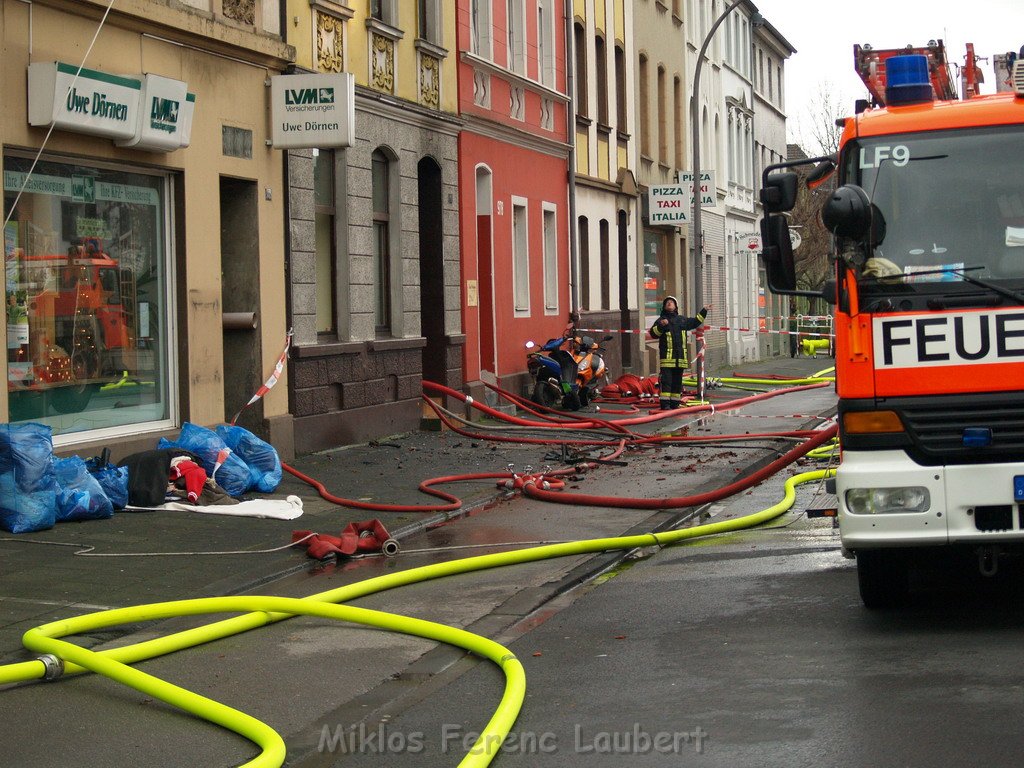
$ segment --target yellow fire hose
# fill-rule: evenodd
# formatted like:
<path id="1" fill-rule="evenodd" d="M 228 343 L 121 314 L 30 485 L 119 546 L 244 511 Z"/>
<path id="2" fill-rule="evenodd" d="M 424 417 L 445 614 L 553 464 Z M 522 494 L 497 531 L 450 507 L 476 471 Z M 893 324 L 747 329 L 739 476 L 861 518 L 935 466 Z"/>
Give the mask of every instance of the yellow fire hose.
<path id="1" fill-rule="evenodd" d="M 834 470 L 817 470 L 796 475 L 786 480 L 784 500 L 762 511 L 734 519 L 666 532 L 578 541 L 466 558 L 384 575 L 300 599 L 264 596 L 207 598 L 149 604 L 94 613 L 43 625 L 24 634 L 25 647 L 48 656 L 40 660 L 0 666 L 0 685 L 92 671 L 178 707 L 247 738 L 262 750 L 257 757 L 244 764 L 245 768 L 280 768 L 285 758 L 284 740 L 270 726 L 237 710 L 130 667 L 129 664 L 218 639 L 296 615 L 309 615 L 344 620 L 415 635 L 460 647 L 497 664 L 506 676 L 505 692 L 493 716 L 461 763 L 459 768 L 483 768 L 493 760 L 519 714 L 525 694 L 525 676 L 521 664 L 508 649 L 482 636 L 436 623 L 337 603 L 432 579 L 546 559 L 649 546 L 665 546 L 693 538 L 750 528 L 775 518 L 791 508 L 796 498 L 795 486 L 832 476 Z M 236 617 L 130 646 L 96 652 L 76 646 L 58 638 L 121 624 L 224 611 L 253 611 Z"/>

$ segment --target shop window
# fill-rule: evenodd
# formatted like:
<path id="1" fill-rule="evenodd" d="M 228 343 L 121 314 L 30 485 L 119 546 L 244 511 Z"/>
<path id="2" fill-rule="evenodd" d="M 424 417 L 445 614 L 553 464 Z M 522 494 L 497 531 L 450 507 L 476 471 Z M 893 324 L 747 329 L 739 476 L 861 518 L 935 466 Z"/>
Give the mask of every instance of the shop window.
<path id="1" fill-rule="evenodd" d="M 513 214 L 512 218 L 514 306 L 516 313 L 529 313 L 530 309 L 528 233 L 527 205 L 525 199 L 512 198 Z"/>
<path id="2" fill-rule="evenodd" d="M 391 197 L 390 162 L 382 150 L 375 150 L 371 157 L 372 175 L 373 236 L 375 315 L 375 328 L 378 334 L 387 334 L 391 328 Z"/>
<path id="3" fill-rule="evenodd" d="M 314 150 L 314 195 L 316 279 L 316 321 L 317 333 L 336 333 L 336 305 L 335 300 L 336 276 L 335 197 L 334 193 L 335 179 L 334 167 L 335 155 L 332 150 Z"/>
<path id="4" fill-rule="evenodd" d="M 9 401 L 7 417 L 11 422 L 34 421 L 50 425 L 58 437 L 102 429 L 138 432 L 140 426 L 164 427 L 174 424 L 174 344 L 169 298 L 167 176 L 42 160 L 28 177 L 31 160 L 10 154 L 4 158 L 5 270 L 8 339 L 7 370 Z"/>

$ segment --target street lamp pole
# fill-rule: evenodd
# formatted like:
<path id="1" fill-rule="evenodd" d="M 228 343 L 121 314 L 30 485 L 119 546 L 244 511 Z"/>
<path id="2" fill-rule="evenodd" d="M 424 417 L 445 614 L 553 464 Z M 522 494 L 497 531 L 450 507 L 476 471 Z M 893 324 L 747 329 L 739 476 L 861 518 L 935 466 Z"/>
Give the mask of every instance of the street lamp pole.
<path id="1" fill-rule="evenodd" d="M 704 238 L 702 228 L 700 184 L 701 171 L 700 114 L 699 87 L 704 58 L 716 32 L 729 14 L 746 0 L 734 0 L 713 23 L 704 40 L 697 56 L 690 99 L 691 125 L 693 189 L 692 225 L 693 233 L 693 261 L 692 265 L 695 311 L 699 311 L 703 306 L 703 262 Z M 698 354 L 696 358 L 696 376 L 698 383 L 698 397 L 703 401 L 704 393 L 703 388 L 705 359 Z"/>

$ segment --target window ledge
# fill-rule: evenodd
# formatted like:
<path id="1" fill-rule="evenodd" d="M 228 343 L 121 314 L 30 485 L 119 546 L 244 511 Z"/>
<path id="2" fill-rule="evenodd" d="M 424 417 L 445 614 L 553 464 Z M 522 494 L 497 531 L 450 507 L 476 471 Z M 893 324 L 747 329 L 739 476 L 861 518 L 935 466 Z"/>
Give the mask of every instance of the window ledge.
<path id="1" fill-rule="evenodd" d="M 606 136 L 608 136 L 611 134 L 612 130 L 611 126 L 601 122 L 598 122 L 597 127 L 597 132 Z"/>
<path id="2" fill-rule="evenodd" d="M 367 348 L 371 351 L 387 351 L 407 349 L 424 348 L 427 343 L 426 337 L 415 337 L 413 338 L 387 338 L 375 339 L 367 342 Z"/>
<path id="3" fill-rule="evenodd" d="M 372 18 L 367 18 L 365 24 L 368 29 L 377 33 L 394 41 L 400 40 L 404 38 L 404 31 L 380 20 Z"/>
<path id="4" fill-rule="evenodd" d="M 290 354 L 295 358 L 300 359 L 324 357 L 345 354 L 358 354 L 364 351 L 366 347 L 365 342 L 328 342 L 297 346 L 293 346 Z"/>
<path id="5" fill-rule="evenodd" d="M 631 138 L 631 134 L 620 130 L 616 130 L 617 137 L 620 142 L 629 142 Z"/>
<path id="6" fill-rule="evenodd" d="M 449 54 L 449 50 L 430 41 L 422 38 L 416 38 L 414 41 L 415 48 L 439 59 L 445 59 Z"/>
<path id="7" fill-rule="evenodd" d="M 310 6 L 317 9 L 321 9 L 345 19 L 351 19 L 355 12 L 350 8 L 341 0 L 336 1 L 332 0 L 309 0 Z"/>
<path id="8" fill-rule="evenodd" d="M 588 128 L 593 124 L 593 120 L 585 115 L 577 114 L 575 118 L 576 120 L 577 127 L 590 129 Z"/>

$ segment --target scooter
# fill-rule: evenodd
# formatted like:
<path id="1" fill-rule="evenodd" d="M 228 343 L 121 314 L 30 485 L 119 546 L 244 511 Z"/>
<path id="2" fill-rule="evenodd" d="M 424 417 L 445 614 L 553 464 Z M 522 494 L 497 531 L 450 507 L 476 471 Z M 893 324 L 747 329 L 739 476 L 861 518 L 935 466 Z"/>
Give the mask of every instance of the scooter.
<path id="1" fill-rule="evenodd" d="M 528 341 L 525 346 L 529 351 L 528 370 L 535 381 L 531 400 L 540 405 L 551 408 L 558 407 L 574 411 L 587 405 L 598 396 L 600 385 L 607 382 L 607 370 L 601 352 L 603 348 L 589 336 L 577 336 L 570 331 L 564 336 L 551 339 L 534 352 L 537 345 L 532 341 Z M 602 341 L 610 341 L 613 337 L 608 335 Z"/>

